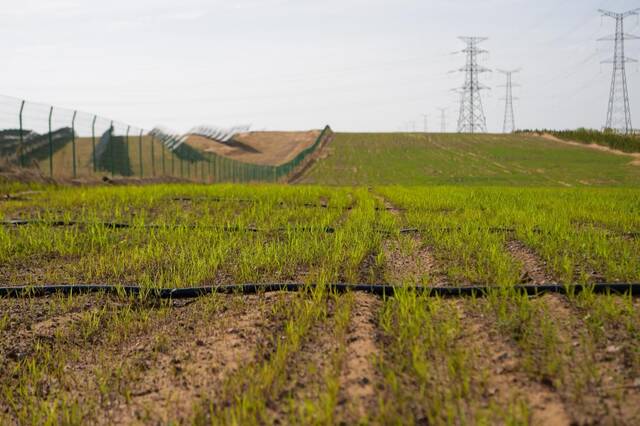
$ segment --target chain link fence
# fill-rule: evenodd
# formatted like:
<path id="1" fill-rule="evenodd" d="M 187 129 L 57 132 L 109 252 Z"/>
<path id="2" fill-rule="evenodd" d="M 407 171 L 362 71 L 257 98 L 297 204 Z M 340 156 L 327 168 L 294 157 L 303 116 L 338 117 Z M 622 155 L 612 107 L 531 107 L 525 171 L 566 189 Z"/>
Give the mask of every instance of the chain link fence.
<path id="1" fill-rule="evenodd" d="M 168 177 L 203 182 L 278 182 L 284 180 L 302 165 L 307 158 L 332 133 L 328 125 L 312 146 L 304 150 L 289 162 L 276 166 L 245 163 L 212 153 L 198 150 L 185 143 L 176 143 L 176 137 L 165 134 L 155 129 L 148 132 L 141 128 L 92 114 L 48 105 L 30 102 L 15 98 L 0 96 L 0 168 L 7 170 L 16 169 L 27 169 L 51 178 L 63 180 L 105 177 L 134 177 L 143 179 Z"/>

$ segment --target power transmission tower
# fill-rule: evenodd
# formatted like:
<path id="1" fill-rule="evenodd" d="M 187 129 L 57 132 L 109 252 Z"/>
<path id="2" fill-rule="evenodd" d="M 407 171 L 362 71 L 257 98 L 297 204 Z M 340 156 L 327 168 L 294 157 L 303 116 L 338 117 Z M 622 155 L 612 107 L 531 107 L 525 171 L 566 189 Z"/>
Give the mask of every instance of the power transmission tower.
<path id="1" fill-rule="evenodd" d="M 503 133 L 511 133 L 516 130 L 515 123 L 513 104 L 513 100 L 518 98 L 513 98 L 512 88 L 514 87 L 512 80 L 512 75 L 520 71 L 520 69 L 507 71 L 503 70 L 497 70 L 506 76 L 506 84 L 500 87 L 506 87 L 506 94 L 504 99 L 505 101 L 505 109 L 503 129 Z M 517 84 L 514 86 L 518 86 Z"/>
<path id="2" fill-rule="evenodd" d="M 625 66 L 627 62 L 637 62 L 636 60 L 625 56 L 624 46 L 625 40 L 633 40 L 639 37 L 624 33 L 624 19 L 629 16 L 638 15 L 639 8 L 622 13 L 616 13 L 600 9 L 599 12 L 604 16 L 612 18 L 616 20 L 616 31 L 614 35 L 602 38 L 598 41 L 614 41 L 614 52 L 612 60 L 603 61 L 603 63 L 613 63 L 613 70 L 605 129 L 609 129 L 624 133 L 632 133 L 633 129 L 631 120 L 631 116 Z"/>
<path id="3" fill-rule="evenodd" d="M 428 114 L 422 114 L 424 121 L 424 133 L 427 133 L 428 131 Z"/>
<path id="4" fill-rule="evenodd" d="M 479 82 L 479 74 L 491 71 L 484 67 L 478 65 L 478 55 L 488 52 L 479 48 L 478 45 L 488 39 L 483 37 L 459 37 L 468 46 L 460 52 L 466 54 L 466 63 L 464 67 L 458 70 L 465 73 L 465 83 L 460 89 L 461 96 L 460 103 L 460 113 L 458 123 L 458 132 L 467 133 L 486 132 L 486 119 L 484 113 L 480 94 L 482 90 L 489 89 Z"/>
<path id="5" fill-rule="evenodd" d="M 440 112 L 440 122 L 441 126 L 440 127 L 441 133 L 446 133 L 447 129 L 446 122 L 446 113 L 447 109 L 445 108 L 437 108 Z"/>

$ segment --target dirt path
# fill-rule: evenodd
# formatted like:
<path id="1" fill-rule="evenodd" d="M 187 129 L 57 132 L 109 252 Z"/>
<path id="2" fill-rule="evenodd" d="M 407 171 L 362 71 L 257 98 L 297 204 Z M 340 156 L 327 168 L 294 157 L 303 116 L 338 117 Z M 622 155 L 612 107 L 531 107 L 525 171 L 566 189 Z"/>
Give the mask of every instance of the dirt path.
<path id="1" fill-rule="evenodd" d="M 507 242 L 506 247 L 512 257 L 520 262 L 522 266 L 521 271 L 521 283 L 526 284 L 536 284 L 536 285 L 553 283 L 555 278 L 547 271 L 546 264 L 536 253 L 521 242 L 517 240 L 511 240 Z"/>
<path id="2" fill-rule="evenodd" d="M 354 424 L 367 418 L 377 405 L 377 386 L 381 381 L 380 375 L 375 365 L 376 358 L 380 357 L 380 350 L 378 345 L 377 316 L 383 302 L 375 296 L 359 293 L 353 295 L 353 303 L 346 341 L 347 341 L 346 354 L 339 380 L 340 389 L 338 399 L 337 417 L 340 423 Z"/>
<path id="3" fill-rule="evenodd" d="M 628 164 L 636 166 L 640 166 L 640 153 L 629 153 L 617 150 L 601 145 L 593 143 L 591 144 L 582 143 L 573 141 L 569 141 L 561 139 L 549 134 L 543 134 L 541 137 L 547 140 L 573 146 L 595 150 L 615 155 L 624 156 L 631 158 L 633 160 Z"/>

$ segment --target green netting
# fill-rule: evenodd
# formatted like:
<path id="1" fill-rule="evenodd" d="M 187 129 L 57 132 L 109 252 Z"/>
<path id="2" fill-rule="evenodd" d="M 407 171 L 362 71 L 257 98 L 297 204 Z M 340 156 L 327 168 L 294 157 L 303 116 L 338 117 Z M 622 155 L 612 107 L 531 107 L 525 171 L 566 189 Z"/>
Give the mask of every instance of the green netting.
<path id="1" fill-rule="evenodd" d="M 0 96 L 0 169 L 27 168 L 51 177 L 64 179 L 114 177 L 137 177 L 141 178 L 170 177 L 203 182 L 277 182 L 283 180 L 298 168 L 332 132 L 327 125 L 312 146 L 305 149 L 289 162 L 276 166 L 245 163 L 212 153 L 201 151 L 183 143 L 175 147 L 162 138 L 136 127 L 91 114 Z"/>

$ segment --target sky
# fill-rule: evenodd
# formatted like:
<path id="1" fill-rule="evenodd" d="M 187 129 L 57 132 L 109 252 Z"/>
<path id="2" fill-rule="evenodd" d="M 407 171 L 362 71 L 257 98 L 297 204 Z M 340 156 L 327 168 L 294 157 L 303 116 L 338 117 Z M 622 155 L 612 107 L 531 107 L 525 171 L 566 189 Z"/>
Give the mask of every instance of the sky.
<path id="1" fill-rule="evenodd" d="M 515 114 L 517 128 L 601 128 L 605 121 L 612 66 L 599 63 L 613 56 L 613 43 L 596 40 L 615 31 L 615 20 L 600 17 L 597 8 L 624 11 L 640 6 L 637 1 L 615 0 L 266 0 L 22 0 L 0 9 L 1 95 L 86 111 L 148 129 L 158 125 L 181 132 L 197 125 L 227 126 L 249 123 L 253 129 L 284 130 L 319 128 L 329 123 L 337 131 L 374 131 L 423 130 L 425 113 L 429 131 L 440 131 L 441 125 L 439 108 L 446 108 L 447 131 L 456 130 L 459 97 L 451 90 L 463 84 L 464 75 L 455 71 L 464 65 L 464 55 L 455 52 L 465 47 L 457 36 L 484 36 L 482 65 L 493 70 L 523 68 L 514 78 Z M 491 89 L 482 94 L 488 130 L 501 132 L 504 115 L 504 76 L 496 71 L 482 75 L 481 81 Z M 633 123 L 640 123 L 640 67 L 634 63 L 627 66 Z M 640 57 L 640 40 L 627 42 L 627 56 Z M 627 33 L 640 33 L 636 16 L 626 20 Z M 15 108 L 0 104 L 0 121 Z"/>

